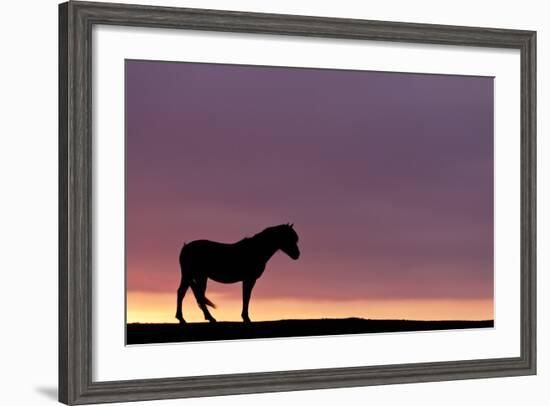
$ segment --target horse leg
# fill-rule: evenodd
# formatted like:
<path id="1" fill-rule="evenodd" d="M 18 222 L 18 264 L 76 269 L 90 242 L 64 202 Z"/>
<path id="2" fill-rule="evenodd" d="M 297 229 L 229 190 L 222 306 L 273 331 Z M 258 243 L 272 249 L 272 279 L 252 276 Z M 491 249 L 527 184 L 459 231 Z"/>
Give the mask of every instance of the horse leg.
<path id="1" fill-rule="evenodd" d="M 198 304 L 204 315 L 205 319 L 211 322 L 216 322 L 216 320 L 211 314 L 208 309 L 206 304 L 205 295 L 207 283 L 207 277 L 198 277 L 194 279 L 191 285 L 194 294 Z"/>
<path id="2" fill-rule="evenodd" d="M 248 311 L 249 303 L 251 295 L 252 288 L 254 287 L 256 279 L 246 279 L 244 280 L 243 281 L 243 304 L 242 311 L 241 315 L 243 320 L 245 323 L 249 323 L 251 321 L 249 317 Z"/>
<path id="3" fill-rule="evenodd" d="M 175 317 L 179 320 L 180 324 L 184 324 L 186 322 L 185 321 L 182 315 L 182 304 L 185 294 L 187 290 L 190 285 L 190 278 L 187 277 L 182 275 L 180 285 L 177 291 L 177 309 Z"/>

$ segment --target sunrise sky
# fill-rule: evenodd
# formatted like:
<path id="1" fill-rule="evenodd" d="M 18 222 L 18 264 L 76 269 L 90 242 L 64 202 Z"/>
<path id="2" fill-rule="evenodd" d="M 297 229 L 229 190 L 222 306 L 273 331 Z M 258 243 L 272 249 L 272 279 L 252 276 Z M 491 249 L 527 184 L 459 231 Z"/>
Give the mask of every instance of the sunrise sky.
<path id="1" fill-rule="evenodd" d="M 127 200 L 126 204 L 127 322 L 175 322 L 176 292 L 180 277 L 178 258 L 182 244 L 199 238 L 231 243 L 276 224 L 293 222 L 300 237 L 301 258 L 295 262 L 280 252 L 273 257 L 252 293 L 250 312 L 251 320 L 339 317 L 419 319 L 493 319 L 493 78 L 412 74 L 138 61 L 126 61 Z M 219 306 L 211 312 L 219 320 L 240 320 L 241 284 L 223 285 L 209 280 L 207 296 Z M 187 321 L 204 321 L 189 289 L 182 308 Z"/>

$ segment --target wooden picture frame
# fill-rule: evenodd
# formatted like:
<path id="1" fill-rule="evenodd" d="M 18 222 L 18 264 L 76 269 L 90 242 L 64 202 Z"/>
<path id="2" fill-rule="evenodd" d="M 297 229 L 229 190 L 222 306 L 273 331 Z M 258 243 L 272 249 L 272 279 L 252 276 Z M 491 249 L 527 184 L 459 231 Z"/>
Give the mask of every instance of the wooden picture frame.
<path id="1" fill-rule="evenodd" d="M 59 401 L 68 404 L 79 404 L 160 399 L 374 385 L 524 375 L 536 374 L 536 278 L 535 274 L 536 222 L 536 32 L 528 31 L 314 17 L 100 3 L 70 2 L 59 5 Z M 521 55 L 521 341 L 520 357 L 357 367 L 296 370 L 277 372 L 245 373 L 223 375 L 99 382 L 92 381 L 92 277 L 91 266 L 93 257 L 91 228 L 92 216 L 92 101 L 91 97 L 92 79 L 92 28 L 95 24 L 265 34 L 272 34 L 342 39 L 368 40 L 517 49 Z"/>

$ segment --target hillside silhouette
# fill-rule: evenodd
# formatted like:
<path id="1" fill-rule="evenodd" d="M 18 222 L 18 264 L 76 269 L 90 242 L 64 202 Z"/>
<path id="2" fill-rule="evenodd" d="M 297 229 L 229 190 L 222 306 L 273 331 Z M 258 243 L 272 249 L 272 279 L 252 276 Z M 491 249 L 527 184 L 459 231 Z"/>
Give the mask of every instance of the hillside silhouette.
<path id="1" fill-rule="evenodd" d="M 482 328 L 494 328 L 494 320 L 474 321 L 448 320 L 438 321 L 394 320 L 379 320 L 356 318 L 348 318 L 346 319 L 295 319 L 246 323 L 238 322 L 224 322 L 210 323 L 206 322 L 179 324 L 174 323 L 158 324 L 148 324 L 135 323 L 127 324 L 127 345 L 178 342 L 230 340 L 237 339 L 268 338 L 350 334 L 396 332 Z"/>

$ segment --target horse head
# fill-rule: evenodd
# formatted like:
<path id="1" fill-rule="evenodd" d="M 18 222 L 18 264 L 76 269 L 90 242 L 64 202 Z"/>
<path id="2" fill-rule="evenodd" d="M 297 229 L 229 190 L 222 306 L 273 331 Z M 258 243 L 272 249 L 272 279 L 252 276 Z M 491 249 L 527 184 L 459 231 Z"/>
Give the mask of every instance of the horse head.
<path id="1" fill-rule="evenodd" d="M 277 227 L 278 244 L 280 249 L 291 258 L 294 260 L 298 259 L 300 255 L 300 251 L 298 247 L 298 242 L 299 238 L 298 235 L 294 229 L 294 224 L 285 224 Z"/>

